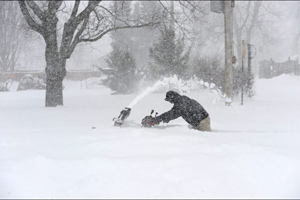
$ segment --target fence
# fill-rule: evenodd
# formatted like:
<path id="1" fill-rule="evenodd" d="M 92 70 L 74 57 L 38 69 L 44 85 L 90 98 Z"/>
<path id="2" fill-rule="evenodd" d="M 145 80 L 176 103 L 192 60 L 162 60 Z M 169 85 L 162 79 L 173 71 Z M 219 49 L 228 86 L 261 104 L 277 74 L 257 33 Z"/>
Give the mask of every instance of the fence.
<path id="1" fill-rule="evenodd" d="M 0 82 L 4 82 L 10 79 L 16 81 L 20 81 L 22 77 L 26 74 L 29 74 L 33 76 L 33 77 L 37 77 L 41 79 L 46 79 L 46 75 L 44 71 L 15 71 L 13 72 L 0 72 Z M 74 71 L 76 70 L 72 71 L 67 71 L 67 73 L 65 79 L 72 80 L 81 81 L 88 78 L 93 77 L 99 77 L 101 76 L 101 72 L 100 71 L 86 70 L 82 70 Z"/>
<path id="2" fill-rule="evenodd" d="M 272 78 L 278 76 L 282 74 L 290 74 L 299 75 L 299 68 L 300 68 L 297 60 L 291 60 L 289 57 L 287 61 L 280 63 L 275 62 L 272 58 L 269 60 L 265 60 L 260 62 L 259 65 L 259 78 Z"/>

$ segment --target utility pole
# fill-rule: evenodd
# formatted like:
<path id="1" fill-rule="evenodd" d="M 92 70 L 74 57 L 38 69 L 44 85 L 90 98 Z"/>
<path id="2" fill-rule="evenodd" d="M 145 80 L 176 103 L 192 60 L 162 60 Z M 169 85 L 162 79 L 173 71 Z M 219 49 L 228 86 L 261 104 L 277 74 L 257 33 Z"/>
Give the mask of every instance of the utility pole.
<path id="1" fill-rule="evenodd" d="M 232 67 L 233 47 L 232 49 L 233 33 L 233 11 L 234 1 L 224 1 L 224 22 L 225 42 L 225 96 L 226 94 L 225 104 L 226 106 L 230 106 L 232 101 L 233 94 L 233 82 Z"/>
<path id="2" fill-rule="evenodd" d="M 244 88 L 245 79 L 244 72 L 244 65 L 245 61 L 246 49 L 244 40 L 242 40 L 242 70 L 241 68 L 242 72 L 242 76 L 241 79 L 242 77 L 241 90 L 241 105 L 243 105 Z"/>
<path id="3" fill-rule="evenodd" d="M 223 13 L 224 15 L 224 22 L 225 44 L 225 96 L 226 94 L 225 104 L 226 106 L 230 106 L 232 101 L 233 95 L 233 74 L 232 70 L 233 60 L 233 44 L 232 46 L 233 40 L 233 9 L 235 2 L 234 0 L 226 0 L 221 1 L 211 0 L 210 3 L 210 7 L 212 12 L 219 13 Z"/>

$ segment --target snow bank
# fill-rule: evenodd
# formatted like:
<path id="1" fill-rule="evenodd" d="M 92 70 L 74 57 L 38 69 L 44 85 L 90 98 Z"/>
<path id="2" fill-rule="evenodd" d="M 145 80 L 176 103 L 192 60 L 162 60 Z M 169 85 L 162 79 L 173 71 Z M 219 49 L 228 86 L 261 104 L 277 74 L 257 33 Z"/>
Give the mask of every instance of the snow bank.
<path id="1" fill-rule="evenodd" d="M 180 118 L 152 129 L 133 127 L 122 128 L 114 127 L 112 119 L 127 105 L 131 104 L 137 95 L 110 95 L 110 91 L 92 81 L 85 87 L 77 82 L 65 82 L 64 107 L 44 108 L 45 91 L 35 91 L 5 92 L 0 93 L 0 164 L 0 198 L 140 198 L 281 198 L 300 198 L 300 103 L 300 78 L 296 76 L 283 75 L 273 79 L 256 79 L 256 95 L 251 99 L 244 99 L 244 106 L 240 105 L 239 97 L 234 98 L 231 106 L 224 106 L 224 99 L 214 100 L 216 95 L 208 90 L 201 90 L 187 94 L 201 103 L 211 115 L 213 132 L 201 132 L 189 129 L 186 122 Z M 136 102 L 128 119 L 137 123 L 153 109 L 161 113 L 170 109 L 172 105 L 164 101 L 165 93 L 150 93 Z"/>

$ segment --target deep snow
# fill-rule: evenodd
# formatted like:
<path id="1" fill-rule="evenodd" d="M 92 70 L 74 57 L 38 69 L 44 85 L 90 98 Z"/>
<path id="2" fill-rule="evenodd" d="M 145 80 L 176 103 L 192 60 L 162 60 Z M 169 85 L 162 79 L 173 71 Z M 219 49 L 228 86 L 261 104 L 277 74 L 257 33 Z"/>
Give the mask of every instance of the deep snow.
<path id="1" fill-rule="evenodd" d="M 65 81 L 64 106 L 55 108 L 44 108 L 45 91 L 34 91 L 4 92 L 0 93 L 0 198 L 283 198 L 300 198 L 300 76 L 283 75 L 274 79 L 256 79 L 256 95 L 251 99 L 245 99 L 243 107 L 240 103 L 240 96 L 234 99 L 232 106 L 225 106 L 222 98 L 206 89 L 186 94 L 199 101 L 210 114 L 213 132 L 201 132 L 189 129 L 185 120 L 177 119 L 167 124 L 162 124 L 156 129 L 133 127 L 118 128 L 113 126 L 112 118 L 117 117 L 122 109 L 133 101 L 137 95 L 110 95 L 110 90 L 93 82 L 75 82 Z M 128 120 L 140 123 L 142 118 L 150 113 L 151 108 L 160 113 L 169 110 L 172 105 L 164 101 L 165 93 L 151 93 L 138 101 L 133 107 Z"/>

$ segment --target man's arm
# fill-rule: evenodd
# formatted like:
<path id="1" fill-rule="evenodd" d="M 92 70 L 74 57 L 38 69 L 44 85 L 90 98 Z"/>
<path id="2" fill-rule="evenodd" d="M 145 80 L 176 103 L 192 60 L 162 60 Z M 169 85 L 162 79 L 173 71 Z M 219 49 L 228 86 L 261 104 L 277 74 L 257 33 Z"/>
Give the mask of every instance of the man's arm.
<path id="1" fill-rule="evenodd" d="M 173 120 L 181 116 L 181 114 L 179 110 L 174 106 L 171 110 L 166 112 L 162 114 L 155 118 L 160 122 L 163 121 L 164 123 L 168 123 L 171 120 Z"/>

